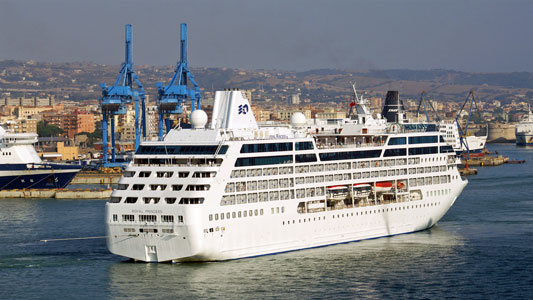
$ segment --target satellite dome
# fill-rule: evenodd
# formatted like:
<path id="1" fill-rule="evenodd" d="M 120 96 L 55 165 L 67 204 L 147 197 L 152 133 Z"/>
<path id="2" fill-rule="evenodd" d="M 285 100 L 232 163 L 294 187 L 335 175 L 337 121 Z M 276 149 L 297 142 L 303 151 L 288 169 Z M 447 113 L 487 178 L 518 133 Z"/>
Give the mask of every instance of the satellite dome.
<path id="1" fill-rule="evenodd" d="M 205 128 L 205 126 L 207 123 L 208 119 L 207 115 L 204 110 L 198 109 L 192 112 L 190 117 L 191 123 L 193 128 L 197 129 L 201 128 Z"/>
<path id="2" fill-rule="evenodd" d="M 304 114 L 300 112 L 295 112 L 291 117 L 291 126 L 297 128 L 301 127 L 305 127 L 306 123 L 306 118 Z"/>

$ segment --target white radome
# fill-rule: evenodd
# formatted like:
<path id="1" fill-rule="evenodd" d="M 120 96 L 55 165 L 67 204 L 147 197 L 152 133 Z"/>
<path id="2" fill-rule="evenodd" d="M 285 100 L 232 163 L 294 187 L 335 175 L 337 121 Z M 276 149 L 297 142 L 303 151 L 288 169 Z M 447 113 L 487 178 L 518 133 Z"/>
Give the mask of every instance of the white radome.
<path id="1" fill-rule="evenodd" d="M 193 128 L 198 129 L 205 128 L 206 123 L 207 125 L 208 117 L 204 110 L 199 109 L 194 111 L 191 114 L 191 123 L 193 127 Z"/>
<path id="2" fill-rule="evenodd" d="M 306 122 L 306 118 L 304 114 L 300 112 L 295 112 L 291 117 L 291 126 L 295 128 L 300 128 L 305 126 Z"/>

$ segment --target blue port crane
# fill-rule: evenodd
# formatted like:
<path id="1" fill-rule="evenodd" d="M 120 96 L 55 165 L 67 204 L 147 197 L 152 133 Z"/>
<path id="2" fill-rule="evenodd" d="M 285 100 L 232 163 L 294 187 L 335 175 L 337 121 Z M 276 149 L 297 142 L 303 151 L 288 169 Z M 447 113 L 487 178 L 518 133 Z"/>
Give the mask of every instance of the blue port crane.
<path id="1" fill-rule="evenodd" d="M 426 121 L 429 123 L 430 122 L 430 118 L 428 110 L 428 106 L 431 109 L 434 114 L 435 118 L 435 121 L 439 122 L 442 120 L 441 119 L 437 112 L 429 99 L 424 99 L 425 91 L 422 91 L 418 105 L 417 114 L 417 118 L 420 114 L 420 112 L 423 108 L 424 113 L 426 117 Z"/>
<path id="2" fill-rule="evenodd" d="M 132 46 L 132 26 L 127 23 L 125 33 L 125 62 L 123 63 L 117 79 L 113 85 L 108 87 L 103 83 L 100 85 L 102 89 L 102 96 L 100 100 L 100 105 L 102 112 L 102 131 L 103 153 L 103 163 L 105 167 L 119 166 L 120 164 L 116 163 L 115 128 L 115 115 L 125 115 L 127 110 L 127 105 L 134 101 L 135 105 L 135 148 L 138 148 L 140 141 L 140 132 L 139 123 L 142 123 L 142 131 L 143 137 L 146 137 L 145 110 L 145 94 L 143 86 L 139 80 L 133 69 Z M 108 154 L 108 120 L 110 121 L 111 147 L 111 160 L 109 163 Z M 139 116 L 139 100 L 141 101 L 142 109 L 142 116 Z"/>
<path id="3" fill-rule="evenodd" d="M 201 103 L 201 94 L 200 89 L 188 67 L 187 56 L 187 25 L 182 22 L 181 27 L 180 54 L 180 59 L 177 64 L 173 77 L 167 86 L 163 86 L 163 83 L 157 82 L 158 94 L 158 113 L 159 117 L 158 130 L 158 136 L 159 140 L 163 140 L 163 136 L 172 129 L 172 121 L 169 115 L 181 115 L 183 111 L 183 106 L 189 98 L 191 105 L 191 112 L 200 107 Z M 189 82 L 193 85 L 190 89 L 188 86 Z"/>
<path id="4" fill-rule="evenodd" d="M 473 108 L 475 107 L 478 118 L 481 119 L 480 112 L 476 99 L 475 95 L 474 90 L 471 90 L 461 108 L 457 114 L 455 121 L 458 127 L 460 137 L 460 141 L 461 145 L 464 145 L 467 151 L 467 160 L 469 157 L 470 152 L 469 146 L 467 142 L 468 129 L 470 122 Z M 461 114 L 465 107 L 468 103 L 469 105 L 468 114 L 468 118 L 465 127 L 461 127 L 460 120 Z"/>

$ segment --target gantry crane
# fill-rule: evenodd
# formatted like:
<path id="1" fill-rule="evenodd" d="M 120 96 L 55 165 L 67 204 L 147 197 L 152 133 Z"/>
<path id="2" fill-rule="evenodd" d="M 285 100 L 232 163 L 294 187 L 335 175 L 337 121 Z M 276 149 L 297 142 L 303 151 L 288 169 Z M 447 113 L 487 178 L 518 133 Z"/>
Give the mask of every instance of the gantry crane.
<path id="1" fill-rule="evenodd" d="M 430 120 L 428 109 L 428 105 L 430 109 L 431 109 L 435 116 L 435 121 L 440 123 L 441 119 L 434 107 L 429 99 L 427 101 L 424 97 L 426 91 L 422 91 L 421 94 L 418 106 L 417 113 L 417 118 L 418 118 L 422 107 L 426 117 L 426 120 L 429 124 Z"/>
<path id="2" fill-rule="evenodd" d="M 193 111 L 201 106 L 201 96 L 200 89 L 188 67 L 187 58 L 187 24 L 181 23 L 181 32 L 180 51 L 181 53 L 180 60 L 177 64 L 174 75 L 168 85 L 164 87 L 162 82 L 157 83 L 158 91 L 158 112 L 159 116 L 158 131 L 159 140 L 163 139 L 164 134 L 168 133 L 172 127 L 172 121 L 168 116 L 173 114 L 178 115 L 183 112 L 183 105 L 188 98 L 191 103 L 191 111 Z M 192 84 L 192 88 L 187 87 L 189 82 Z"/>
<path id="3" fill-rule="evenodd" d="M 474 90 L 471 90 L 461 108 L 457 114 L 455 121 L 457 125 L 459 133 L 461 145 L 465 145 L 467 152 L 467 160 L 470 153 L 469 146 L 467 142 L 468 128 L 471 120 L 472 110 L 475 104 L 476 112 L 480 119 L 480 113 L 476 99 L 475 95 Z M 460 125 L 459 118 L 461 117 L 461 113 L 470 100 L 470 106 L 468 112 L 468 118 L 466 124 L 464 128 Z"/>
<path id="4" fill-rule="evenodd" d="M 116 163 L 115 128 L 115 115 L 126 115 L 127 108 L 127 104 L 131 104 L 132 100 L 135 102 L 135 149 L 138 148 L 140 141 L 140 134 L 139 121 L 142 123 L 142 136 L 146 138 L 145 112 L 145 94 L 143 86 L 139 80 L 133 69 L 132 48 L 132 26 L 127 23 L 125 34 L 125 61 L 122 65 L 119 75 L 113 86 L 107 87 L 105 83 L 101 83 L 102 92 L 102 96 L 100 100 L 100 106 L 102 110 L 102 131 L 103 153 L 103 163 L 105 167 L 111 167 L 121 165 Z M 111 162 L 108 161 L 108 120 L 110 120 L 111 142 Z M 139 118 L 139 99 L 141 100 L 142 110 L 142 115 L 140 121 Z"/>

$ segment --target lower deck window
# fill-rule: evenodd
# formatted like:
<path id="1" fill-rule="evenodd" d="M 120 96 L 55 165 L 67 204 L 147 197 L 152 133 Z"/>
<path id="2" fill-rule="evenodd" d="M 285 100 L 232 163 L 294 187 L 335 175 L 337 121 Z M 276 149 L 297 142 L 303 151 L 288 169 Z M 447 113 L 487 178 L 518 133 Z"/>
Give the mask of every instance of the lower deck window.
<path id="1" fill-rule="evenodd" d="M 135 219 L 134 215 L 122 215 L 122 221 L 127 222 L 134 222 L 135 220 Z"/>
<path id="2" fill-rule="evenodd" d="M 156 219 L 156 215 L 139 215 L 139 221 L 144 222 L 156 222 L 157 218 Z"/>
<path id="3" fill-rule="evenodd" d="M 174 221 L 174 216 L 172 215 L 162 215 L 161 217 L 161 221 L 167 223 L 173 223 Z"/>

